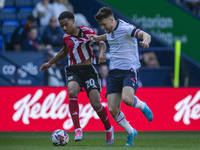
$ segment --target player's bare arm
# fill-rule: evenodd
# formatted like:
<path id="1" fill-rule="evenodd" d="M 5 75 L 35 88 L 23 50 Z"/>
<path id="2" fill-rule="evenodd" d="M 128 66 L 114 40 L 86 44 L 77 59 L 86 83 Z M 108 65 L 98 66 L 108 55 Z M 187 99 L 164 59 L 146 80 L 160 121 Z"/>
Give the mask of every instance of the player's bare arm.
<path id="1" fill-rule="evenodd" d="M 60 60 L 64 58 L 66 55 L 67 57 L 68 51 L 65 45 L 63 45 L 63 48 L 58 52 L 56 56 L 52 58 L 49 62 L 44 63 L 40 68 L 40 72 L 41 72 L 46 69 L 47 70 L 55 63 Z"/>
<path id="2" fill-rule="evenodd" d="M 87 36 L 89 37 L 89 38 L 95 42 L 106 41 L 107 39 L 107 38 L 106 34 L 100 35 L 99 36 L 92 34 L 91 34 Z"/>
<path id="3" fill-rule="evenodd" d="M 98 42 L 95 42 L 95 45 L 96 43 L 99 47 L 99 52 L 100 50 L 99 57 L 98 64 L 106 62 L 106 53 L 105 55 L 106 51 L 106 44 L 102 41 Z"/>
<path id="4" fill-rule="evenodd" d="M 140 44 L 140 45 L 145 48 L 149 48 L 149 45 L 151 41 L 151 36 L 147 33 L 141 30 L 140 30 L 137 36 L 137 38 L 142 39 L 144 40 L 138 43 Z"/>

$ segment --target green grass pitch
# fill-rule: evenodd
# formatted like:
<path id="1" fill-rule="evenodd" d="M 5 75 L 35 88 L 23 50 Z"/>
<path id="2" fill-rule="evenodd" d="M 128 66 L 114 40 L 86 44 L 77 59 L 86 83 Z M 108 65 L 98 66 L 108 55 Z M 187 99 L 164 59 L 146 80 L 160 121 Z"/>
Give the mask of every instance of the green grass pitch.
<path id="1" fill-rule="evenodd" d="M 195 131 L 191 132 L 139 132 L 138 136 L 136 137 L 134 146 L 128 147 L 125 146 L 127 134 L 124 132 L 115 132 L 115 140 L 113 146 L 105 146 L 105 132 L 84 132 L 84 137 L 83 141 L 78 142 L 74 142 L 73 137 L 74 139 L 74 132 L 68 132 L 70 138 L 68 145 L 64 146 L 52 146 L 50 139 L 51 132 L 0 132 L 0 150 L 123 150 L 129 149 L 142 150 L 200 150 L 200 131 Z"/>

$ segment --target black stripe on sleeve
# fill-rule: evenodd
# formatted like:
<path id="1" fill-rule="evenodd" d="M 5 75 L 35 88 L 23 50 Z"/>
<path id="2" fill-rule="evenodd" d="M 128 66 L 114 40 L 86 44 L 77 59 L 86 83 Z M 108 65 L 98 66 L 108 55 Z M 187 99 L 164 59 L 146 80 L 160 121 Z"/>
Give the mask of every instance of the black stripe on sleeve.
<path id="1" fill-rule="evenodd" d="M 134 28 L 131 34 L 132 37 L 134 37 L 135 33 L 137 29 L 138 28 Z"/>

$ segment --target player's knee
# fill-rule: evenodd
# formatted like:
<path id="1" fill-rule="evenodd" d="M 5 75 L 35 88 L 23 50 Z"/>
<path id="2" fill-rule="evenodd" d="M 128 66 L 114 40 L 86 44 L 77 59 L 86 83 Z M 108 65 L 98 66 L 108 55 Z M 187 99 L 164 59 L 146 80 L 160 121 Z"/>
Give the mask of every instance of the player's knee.
<path id="1" fill-rule="evenodd" d="M 96 95 L 89 95 L 90 103 L 94 110 L 96 111 L 100 109 L 101 108 L 101 104 L 100 97 Z"/>
<path id="2" fill-rule="evenodd" d="M 92 106 L 95 111 L 98 111 L 101 107 L 101 103 L 100 102 L 98 103 L 91 103 Z"/>
<path id="3" fill-rule="evenodd" d="M 123 96 L 122 99 L 125 104 L 129 106 L 132 106 L 133 100 L 134 99 L 132 99 L 128 96 Z"/>
<path id="4" fill-rule="evenodd" d="M 113 107 L 109 107 L 109 111 L 111 114 L 114 119 L 118 114 L 119 111 L 118 108 Z"/>
<path id="5" fill-rule="evenodd" d="M 68 90 L 69 97 L 77 97 L 78 96 L 78 92 L 76 90 L 70 89 L 72 90 Z"/>

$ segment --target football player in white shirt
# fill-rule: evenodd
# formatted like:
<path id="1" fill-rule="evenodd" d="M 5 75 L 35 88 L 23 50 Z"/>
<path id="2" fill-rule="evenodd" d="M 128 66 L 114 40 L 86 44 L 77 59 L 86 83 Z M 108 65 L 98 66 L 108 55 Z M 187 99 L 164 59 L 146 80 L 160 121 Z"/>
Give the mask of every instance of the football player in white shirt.
<path id="1" fill-rule="evenodd" d="M 100 24 L 102 29 L 106 31 L 106 34 L 100 35 L 101 36 L 90 35 L 90 38 L 96 42 L 99 41 L 103 41 L 107 40 L 109 44 L 110 48 L 110 52 L 111 56 L 110 61 L 108 80 L 107 92 L 106 92 L 108 103 L 109 110 L 112 116 L 118 124 L 128 132 L 127 143 L 126 141 L 126 146 L 132 146 L 134 143 L 134 139 L 137 135 L 137 131 L 131 126 L 125 118 L 125 116 L 120 109 L 121 99 L 127 105 L 133 107 L 140 108 L 140 109 L 148 120 L 151 121 L 153 120 L 153 114 L 145 102 L 141 101 L 138 97 L 134 95 L 136 91 L 137 87 L 137 71 L 140 67 L 139 57 L 138 52 L 137 38 L 144 39 L 139 44 L 145 48 L 148 48 L 151 41 L 151 37 L 149 34 L 122 20 L 115 20 L 114 16 L 111 9 L 107 7 L 102 7 L 95 16 L 96 21 Z"/>

